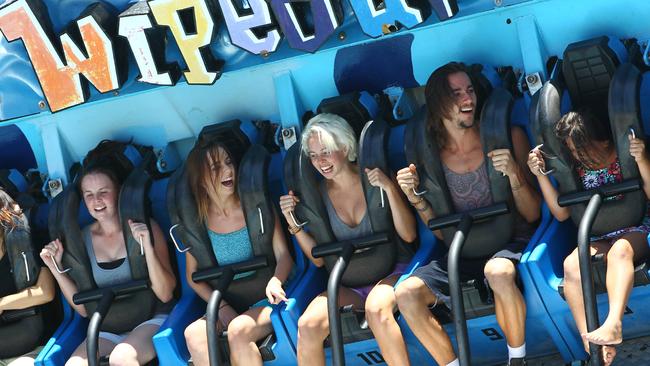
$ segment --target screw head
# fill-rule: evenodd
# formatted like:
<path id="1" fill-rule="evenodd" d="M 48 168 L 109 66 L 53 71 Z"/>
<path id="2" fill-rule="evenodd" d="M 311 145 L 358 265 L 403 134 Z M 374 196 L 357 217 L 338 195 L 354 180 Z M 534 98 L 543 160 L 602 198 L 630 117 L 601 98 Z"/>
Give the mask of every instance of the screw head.
<path id="1" fill-rule="evenodd" d="M 537 81 L 538 80 L 536 75 L 528 75 L 526 78 L 527 83 L 532 84 L 536 83 Z"/>
<path id="2" fill-rule="evenodd" d="M 38 105 L 40 109 L 45 109 L 46 105 L 45 101 L 42 100 L 38 102 Z"/>
<path id="3" fill-rule="evenodd" d="M 495 6 L 499 7 L 503 4 L 503 0 L 494 0 Z"/>
<path id="4" fill-rule="evenodd" d="M 269 52 L 266 50 L 262 50 L 260 53 L 260 55 L 264 58 L 268 58 L 269 56 Z"/>
<path id="5" fill-rule="evenodd" d="M 346 33 L 342 31 L 338 35 L 338 39 L 342 41 L 346 39 Z"/>

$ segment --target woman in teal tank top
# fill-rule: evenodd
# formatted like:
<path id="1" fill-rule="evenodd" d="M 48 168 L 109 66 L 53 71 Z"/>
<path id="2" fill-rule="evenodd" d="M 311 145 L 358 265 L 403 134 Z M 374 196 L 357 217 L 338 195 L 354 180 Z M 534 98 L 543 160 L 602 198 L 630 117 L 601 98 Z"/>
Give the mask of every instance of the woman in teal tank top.
<path id="1" fill-rule="evenodd" d="M 197 146 L 188 154 L 187 165 L 189 184 L 197 206 L 200 219 L 205 226 L 216 258 L 219 264 L 228 264 L 242 261 L 251 258 L 253 254 L 242 207 L 237 191 L 237 156 L 231 153 L 227 147 L 217 142 L 213 142 L 206 146 Z M 270 304 L 276 304 L 287 300 L 282 285 L 288 278 L 293 264 L 280 223 L 276 218 L 273 239 L 273 251 L 277 262 L 274 275 L 267 284 L 265 294 L 259 294 L 261 300 L 240 315 L 224 300 L 220 304 L 218 330 L 227 329 L 230 352 L 230 361 L 232 365 L 262 365 L 262 360 L 256 342 L 272 332 Z M 188 326 L 185 331 L 185 338 L 195 366 L 209 365 L 205 316 Z M 189 284 L 199 296 L 207 302 L 213 290 L 209 284 L 204 282 L 198 283 L 192 281 L 191 276 L 198 268 L 197 260 L 187 251 L 186 256 L 186 274 Z M 244 277 L 252 273 L 243 273 L 234 278 Z"/>

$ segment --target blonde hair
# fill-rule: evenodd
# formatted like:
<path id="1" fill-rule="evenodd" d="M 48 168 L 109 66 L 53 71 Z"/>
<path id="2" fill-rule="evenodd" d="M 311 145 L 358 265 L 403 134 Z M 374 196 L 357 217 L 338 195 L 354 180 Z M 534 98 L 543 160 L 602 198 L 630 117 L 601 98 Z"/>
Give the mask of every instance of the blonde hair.
<path id="1" fill-rule="evenodd" d="M 310 119 L 302 133 L 301 140 L 301 147 L 303 154 L 308 155 L 309 151 L 308 141 L 313 136 L 317 136 L 320 142 L 330 151 L 334 151 L 347 150 L 347 160 L 352 162 L 357 160 L 357 143 L 355 133 L 347 121 L 338 115 L 326 113 L 322 113 L 315 116 Z"/>

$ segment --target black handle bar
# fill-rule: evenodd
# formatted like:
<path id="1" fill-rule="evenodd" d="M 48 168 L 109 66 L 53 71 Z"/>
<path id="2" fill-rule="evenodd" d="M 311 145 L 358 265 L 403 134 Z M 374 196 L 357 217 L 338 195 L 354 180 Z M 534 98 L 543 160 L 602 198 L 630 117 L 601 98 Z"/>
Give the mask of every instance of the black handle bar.
<path id="1" fill-rule="evenodd" d="M 346 246 L 352 246 L 354 250 L 364 249 L 370 247 L 388 242 L 391 240 L 387 233 L 378 233 L 362 238 L 337 242 L 316 246 L 312 248 L 312 256 L 315 258 L 319 258 L 332 255 L 340 255 Z"/>
<path id="2" fill-rule="evenodd" d="M 149 287 L 147 280 L 137 280 L 122 284 L 91 290 L 80 292 L 73 295 L 73 300 L 74 304 L 79 305 L 94 301 L 98 301 L 103 298 L 106 293 L 108 292 L 112 293 L 114 297 L 117 297 L 131 293 L 144 290 Z"/>
<path id="3" fill-rule="evenodd" d="M 268 262 L 266 256 L 257 256 L 252 259 L 228 265 L 221 266 L 198 271 L 194 272 L 191 279 L 195 282 L 202 282 L 222 277 L 226 272 L 230 272 L 236 274 L 250 271 L 266 267 L 268 266 Z"/>
<path id="4" fill-rule="evenodd" d="M 640 190 L 642 186 L 640 179 L 634 178 L 619 183 L 604 185 L 600 187 L 584 191 L 575 192 L 562 195 L 558 197 L 558 205 L 564 207 L 582 203 L 587 203 L 595 194 L 599 194 L 604 198 Z"/>
<path id="5" fill-rule="evenodd" d="M 429 221 L 428 224 L 429 229 L 433 231 L 459 224 L 464 216 L 468 216 L 474 221 L 480 220 L 508 213 L 509 209 L 506 202 L 500 203 L 476 209 L 461 213 L 449 215 L 440 218 L 436 218 Z"/>

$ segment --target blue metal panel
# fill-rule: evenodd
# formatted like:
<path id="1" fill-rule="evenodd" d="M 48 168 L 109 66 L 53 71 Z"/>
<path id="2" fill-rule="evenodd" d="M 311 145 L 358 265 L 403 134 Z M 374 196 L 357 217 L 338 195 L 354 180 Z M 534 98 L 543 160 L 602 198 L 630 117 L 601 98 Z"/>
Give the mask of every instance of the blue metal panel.
<path id="1" fill-rule="evenodd" d="M 334 77 L 339 94 L 343 94 L 353 91 L 365 90 L 373 93 L 377 93 L 390 86 L 414 87 L 418 85 L 413 76 L 413 63 L 411 59 L 411 47 L 413 40 L 413 35 L 406 34 L 381 40 L 377 42 L 368 43 L 340 49 L 336 54 L 334 65 Z"/>
<path id="2" fill-rule="evenodd" d="M 16 125 L 8 125 L 0 127 L 0 145 L 2 148 L 0 151 L 0 169 L 16 169 L 22 172 L 26 171 L 27 169 L 36 168 L 36 160 L 30 144 L 21 130 Z"/>

